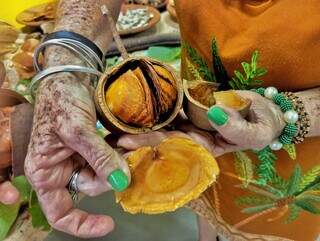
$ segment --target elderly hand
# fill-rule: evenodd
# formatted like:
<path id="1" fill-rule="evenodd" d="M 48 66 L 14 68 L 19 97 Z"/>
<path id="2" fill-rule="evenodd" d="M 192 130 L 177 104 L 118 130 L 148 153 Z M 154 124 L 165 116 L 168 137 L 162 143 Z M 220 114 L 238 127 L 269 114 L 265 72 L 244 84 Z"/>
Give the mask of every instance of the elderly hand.
<path id="1" fill-rule="evenodd" d="M 242 150 L 254 149 L 258 150 L 262 149 L 268 145 L 280 135 L 285 125 L 284 116 L 281 110 L 273 101 L 259 95 L 259 94 L 249 91 L 236 91 L 239 95 L 250 100 L 252 102 L 247 119 L 245 119 L 236 111 L 230 108 L 223 106 L 218 106 L 218 105 L 211 107 L 208 113 L 208 117 L 212 125 L 219 134 L 218 134 L 223 140 L 219 145 L 227 152 L 232 152 Z"/>
<path id="2" fill-rule="evenodd" d="M 249 99 L 252 103 L 249 111 L 249 115 L 246 120 L 236 111 L 228 107 L 215 105 L 208 112 L 208 117 L 212 125 L 216 131 L 211 133 L 200 130 L 189 124 L 184 124 L 177 127 L 182 131 L 174 131 L 168 132 L 162 131 L 139 135 L 124 135 L 118 140 L 118 145 L 128 150 L 134 150 L 142 146 L 150 145 L 153 146 L 157 145 L 166 138 L 174 135 L 178 135 L 190 138 L 207 148 L 215 157 L 231 152 L 242 150 L 255 149 L 261 149 L 268 145 L 280 135 L 285 125 L 283 114 L 279 107 L 270 100 L 256 93 L 249 91 L 237 91 L 238 94 L 245 98 Z"/>
<path id="3" fill-rule="evenodd" d="M 130 179 L 130 174 L 125 160 L 112 149 L 96 132 L 96 115 L 95 108 L 88 86 L 81 82 L 79 76 L 69 73 L 60 73 L 43 80 L 39 88 L 35 108 L 33 129 L 25 166 L 25 174 L 35 190 L 42 208 L 49 222 L 53 228 L 84 238 L 104 236 L 113 229 L 114 224 L 111 218 L 107 216 L 89 214 L 73 207 L 73 202 L 66 187 L 73 171 L 86 163 L 90 164 L 82 170 L 77 180 L 77 184 L 80 191 L 90 196 L 94 196 L 111 189 L 122 190 L 128 186 Z"/>
<path id="4" fill-rule="evenodd" d="M 178 127 L 182 131 L 157 131 L 144 134 L 135 135 L 131 135 L 127 134 L 120 137 L 117 143 L 118 146 L 123 148 L 128 151 L 124 156 L 130 155 L 130 151 L 133 151 L 141 147 L 146 146 L 151 146 L 153 147 L 159 145 L 161 141 L 165 139 L 170 137 L 177 136 L 191 139 L 199 144 L 203 146 L 216 157 L 217 157 L 225 153 L 227 151 L 220 146 L 220 142 L 224 141 L 218 136 L 214 135 L 214 133 L 209 133 L 205 131 L 200 130 L 190 124 L 184 124 Z"/>

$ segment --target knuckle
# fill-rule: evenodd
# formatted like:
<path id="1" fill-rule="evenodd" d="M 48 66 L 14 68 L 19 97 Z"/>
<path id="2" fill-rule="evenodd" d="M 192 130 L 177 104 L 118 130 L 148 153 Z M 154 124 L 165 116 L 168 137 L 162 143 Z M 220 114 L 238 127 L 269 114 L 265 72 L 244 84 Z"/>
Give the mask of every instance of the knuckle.
<path id="1" fill-rule="evenodd" d="M 97 173 L 101 173 L 106 172 L 104 171 L 111 168 L 115 165 L 113 163 L 114 151 L 110 152 L 103 151 L 99 151 L 95 156 L 93 167 L 94 169 Z"/>

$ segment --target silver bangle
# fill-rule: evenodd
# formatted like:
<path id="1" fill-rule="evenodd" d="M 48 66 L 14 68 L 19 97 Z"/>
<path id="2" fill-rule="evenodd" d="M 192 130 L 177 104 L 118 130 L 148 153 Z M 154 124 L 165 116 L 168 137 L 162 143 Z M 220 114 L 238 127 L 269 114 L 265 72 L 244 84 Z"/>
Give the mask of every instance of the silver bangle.
<path id="1" fill-rule="evenodd" d="M 65 65 L 61 66 L 55 66 L 47 68 L 36 74 L 33 78 L 29 86 L 29 90 L 32 96 L 34 97 L 34 85 L 39 81 L 44 78 L 53 74 L 65 72 L 78 72 L 91 74 L 99 77 L 103 74 L 101 72 L 93 68 L 86 67 L 75 65 Z"/>
<path id="2" fill-rule="evenodd" d="M 68 49 L 78 55 L 84 62 L 90 66 L 90 67 L 95 68 L 99 67 L 101 71 L 104 70 L 104 64 L 103 62 L 92 49 L 87 46 L 79 41 L 68 39 L 52 39 L 44 42 L 37 47 L 34 54 L 33 64 L 36 71 L 41 71 L 41 69 L 38 61 L 39 59 L 40 54 L 43 53 L 45 48 L 49 46 L 56 45 L 64 47 Z"/>

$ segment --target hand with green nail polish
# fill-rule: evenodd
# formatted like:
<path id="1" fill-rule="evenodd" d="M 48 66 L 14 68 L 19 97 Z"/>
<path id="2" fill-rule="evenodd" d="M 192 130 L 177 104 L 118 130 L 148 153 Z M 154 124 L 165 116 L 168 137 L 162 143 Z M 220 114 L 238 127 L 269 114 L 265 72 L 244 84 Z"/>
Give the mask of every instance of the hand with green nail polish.
<path id="1" fill-rule="evenodd" d="M 133 151 L 141 147 L 146 146 L 153 146 L 151 147 L 157 146 L 165 139 L 174 136 L 189 138 L 201 145 L 211 152 L 213 156 L 217 157 L 227 152 L 217 144 L 223 140 L 218 136 L 213 133 L 209 133 L 205 131 L 199 129 L 194 126 L 189 122 L 187 122 L 180 125 L 176 128 L 180 130 L 172 131 L 166 131 L 162 130 L 144 134 L 135 135 L 131 135 L 127 134 L 120 137 L 117 144 L 118 146 L 127 150 L 128 152 L 126 156 L 130 154 L 130 151 Z"/>
<path id="2" fill-rule="evenodd" d="M 90 75 L 84 74 L 63 72 L 44 77 L 39 83 L 36 94 L 32 132 L 27 156 L 25 162 L 25 174 L 36 193 L 42 209 L 51 226 L 55 229 L 85 239 L 105 236 L 114 229 L 114 220 L 109 216 L 89 213 L 77 208 L 70 195 L 67 186 L 74 171 L 80 169 L 79 175 L 74 180 L 80 192 L 89 196 L 96 196 L 110 190 L 121 191 L 128 187 L 131 178 L 129 168 L 124 158 L 120 155 L 97 133 L 96 126 L 97 119 L 95 105 L 93 96 L 94 92 Z M 90 0 L 83 1 L 73 0 L 60 0 L 57 11 L 55 31 L 66 30 L 75 32 L 84 36 L 97 44 L 102 52 L 106 52 L 112 40 L 110 29 L 101 27 L 107 24 L 106 19 L 101 13 L 101 5 L 108 5 L 111 16 L 117 16 L 121 7 L 121 1 L 115 0 L 102 0 L 98 1 Z M 45 51 L 43 58 L 44 68 L 60 65 L 83 65 L 83 60 L 63 47 L 59 46 L 49 46 Z M 83 19 L 92 19 L 84 22 Z M 72 11 L 75 7 L 78 11 Z"/>
<path id="3" fill-rule="evenodd" d="M 270 100 L 259 95 L 259 94 L 249 91 L 237 91 L 237 94 L 251 101 L 251 104 L 248 117 L 246 119 L 241 116 L 239 112 L 227 107 L 217 105 L 210 108 L 208 112 L 208 120 L 217 132 L 217 134 L 220 138 L 219 145 L 228 152 L 232 152 L 241 150 L 256 149 L 261 149 L 268 145 L 280 135 L 285 125 L 284 117 L 282 112 L 279 107 Z"/>

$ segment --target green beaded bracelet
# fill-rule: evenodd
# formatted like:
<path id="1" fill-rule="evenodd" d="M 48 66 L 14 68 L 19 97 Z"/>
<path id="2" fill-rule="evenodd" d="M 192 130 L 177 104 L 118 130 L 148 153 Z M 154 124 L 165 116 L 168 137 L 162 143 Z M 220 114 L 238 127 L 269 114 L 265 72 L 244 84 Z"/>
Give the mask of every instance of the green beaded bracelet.
<path id="1" fill-rule="evenodd" d="M 278 105 L 284 114 L 284 118 L 286 122 L 286 125 L 282 133 L 277 140 L 274 140 L 269 146 L 271 150 L 279 150 L 284 146 L 282 145 L 287 145 L 292 143 L 294 137 L 296 137 L 298 133 L 298 128 L 296 124 L 298 120 L 298 114 L 294 109 L 293 104 L 291 100 L 287 99 L 285 95 L 281 93 L 280 92 L 279 94 L 277 89 L 273 87 L 263 88 L 262 87 L 257 89 L 251 90 L 271 100 L 273 100 L 274 103 Z"/>

